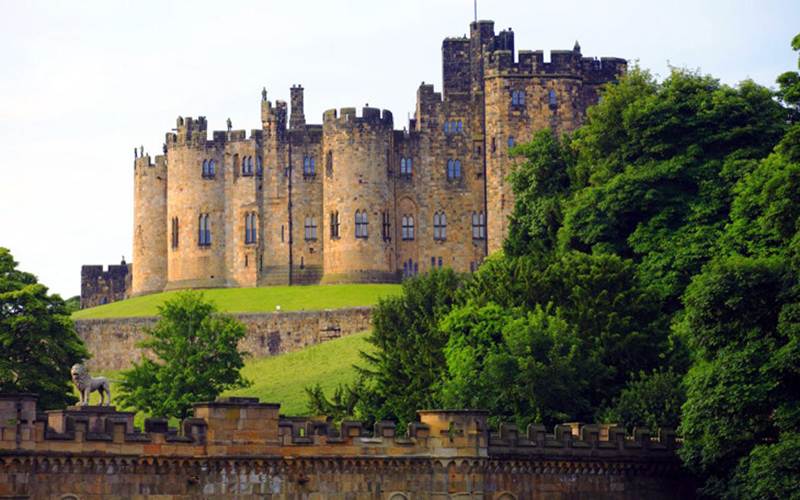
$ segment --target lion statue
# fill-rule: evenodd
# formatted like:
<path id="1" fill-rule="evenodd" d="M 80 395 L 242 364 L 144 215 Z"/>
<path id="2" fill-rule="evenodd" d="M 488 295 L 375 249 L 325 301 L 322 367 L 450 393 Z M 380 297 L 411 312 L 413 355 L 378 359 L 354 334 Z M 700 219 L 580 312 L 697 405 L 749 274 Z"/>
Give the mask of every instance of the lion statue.
<path id="1" fill-rule="evenodd" d="M 111 402 L 111 397 L 110 384 L 109 380 L 104 377 L 91 377 L 88 370 L 84 365 L 79 363 L 72 366 L 71 371 L 71 377 L 80 394 L 80 405 L 85 406 L 89 405 L 90 394 L 95 391 L 100 392 L 100 406 L 108 406 Z"/>

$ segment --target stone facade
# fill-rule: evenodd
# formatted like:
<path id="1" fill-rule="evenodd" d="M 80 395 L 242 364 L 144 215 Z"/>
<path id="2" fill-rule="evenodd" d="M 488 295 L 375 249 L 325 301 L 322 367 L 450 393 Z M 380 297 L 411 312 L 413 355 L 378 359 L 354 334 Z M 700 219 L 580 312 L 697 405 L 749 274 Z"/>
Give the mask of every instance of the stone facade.
<path id="1" fill-rule="evenodd" d="M 415 115 L 402 130 L 395 130 L 391 112 L 365 106 L 359 115 L 354 108 L 325 111 L 322 124 L 307 124 L 303 106 L 303 87 L 291 88 L 291 116 L 286 101 L 270 102 L 264 89 L 261 101 L 261 127 L 247 134 L 245 130 L 214 131 L 209 141 L 206 118 L 178 118 L 175 130 L 166 134 L 165 155 L 138 157 L 135 162 L 134 257 L 132 295 L 189 287 L 229 287 L 311 283 L 392 281 L 444 265 L 459 271 L 473 271 L 487 254 L 501 247 L 514 198 L 506 178 L 514 164 L 507 151 L 512 143 L 529 139 L 534 131 L 547 127 L 559 133 L 572 130 L 581 124 L 588 106 L 597 102 L 599 89 L 625 71 L 625 59 L 583 57 L 579 45 L 568 51 L 552 51 L 549 63 L 541 51 L 514 51 L 514 34 L 510 29 L 496 34 L 491 20 L 471 23 L 469 37 L 443 40 L 443 92 L 424 82 L 418 89 Z"/>
<path id="2" fill-rule="evenodd" d="M 256 358 L 300 350 L 305 347 L 351 334 L 369 330 L 371 326 L 372 309 L 368 307 L 313 311 L 295 311 L 253 314 L 233 314 L 247 328 L 247 335 L 241 342 L 239 347 Z M 75 321 L 76 330 L 93 357 L 85 363 L 91 371 L 119 370 L 129 368 L 133 361 L 139 360 L 145 353 L 136 345 L 145 338 L 144 330 L 155 325 L 157 317 L 135 318 L 85 319 Z"/>
<path id="3" fill-rule="evenodd" d="M 81 284 L 80 307 L 84 308 L 93 307 L 127 298 L 131 288 L 131 280 L 132 276 L 131 265 L 126 264 L 124 257 L 120 265 L 109 265 L 106 270 L 100 265 L 84 265 L 81 269 Z"/>
<path id="4" fill-rule="evenodd" d="M 427 499 L 494 500 L 537 499 L 694 499 L 694 485 L 675 454 L 675 434 L 663 428 L 655 440 L 644 428 L 628 438 L 622 428 L 573 424 L 556 426 L 552 434 L 533 424 L 525 432 L 508 425 L 493 433 L 488 426 L 486 411 L 418 411 L 419 422 L 410 423 L 403 436 L 392 422 L 377 422 L 371 432 L 356 422 L 343 422 L 338 429 L 321 421 L 281 418 L 279 404 L 259 403 L 256 398 L 232 398 L 194 405 L 194 416 L 183 421 L 179 429 L 168 428 L 166 419 L 147 419 L 143 431 L 133 428 L 133 414 L 102 407 L 76 407 L 44 413 L 37 412 L 35 397 L 28 395 L 0 395 L 0 498 L 93 500 L 104 498 L 136 498 L 187 499 L 191 498 L 393 500 Z"/>

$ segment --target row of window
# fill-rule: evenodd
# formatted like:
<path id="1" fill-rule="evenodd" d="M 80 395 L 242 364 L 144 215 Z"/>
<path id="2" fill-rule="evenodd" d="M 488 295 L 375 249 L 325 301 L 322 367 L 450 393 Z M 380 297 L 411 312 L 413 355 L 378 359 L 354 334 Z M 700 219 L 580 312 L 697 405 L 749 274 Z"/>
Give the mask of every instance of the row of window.
<path id="1" fill-rule="evenodd" d="M 263 167 L 261 158 L 256 156 L 255 162 L 253 156 L 247 156 L 241 158 L 241 172 L 243 176 L 251 176 L 255 173 L 259 176 L 261 176 L 263 172 Z M 202 161 L 201 174 L 203 178 L 214 178 L 216 174 L 216 161 L 213 159 L 205 159 Z"/>
<path id="2" fill-rule="evenodd" d="M 198 246 L 211 246 L 211 229 L 208 213 L 200 213 L 198 221 Z M 443 241 L 447 239 L 447 217 L 444 211 L 434 213 L 433 222 L 433 237 L 435 241 Z M 257 216 L 255 212 L 247 212 L 245 216 L 245 244 L 252 244 L 257 242 Z M 486 235 L 485 218 L 484 212 L 472 212 L 472 235 L 474 240 L 484 240 Z M 357 210 L 355 216 L 355 238 L 368 238 L 368 214 L 366 210 Z M 415 221 L 413 215 L 402 215 L 401 220 L 401 239 L 406 241 L 415 240 Z M 304 226 L 304 236 L 306 240 L 316 240 L 318 236 L 318 226 L 316 217 L 305 217 Z M 340 235 L 340 224 L 339 211 L 330 213 L 330 239 L 338 239 Z M 173 249 L 178 247 L 179 239 L 179 219 L 175 216 L 171 221 L 171 245 Z M 384 240 L 391 240 L 391 226 L 390 217 L 387 212 L 382 212 L 382 236 Z"/>
<path id="3" fill-rule="evenodd" d="M 526 105 L 526 98 L 525 91 L 521 90 L 513 90 L 511 94 L 511 106 L 521 107 Z M 549 106 L 553 107 L 557 106 L 557 92 L 553 89 L 548 90 L 548 102 Z"/>
<path id="4" fill-rule="evenodd" d="M 444 133 L 450 135 L 448 134 L 452 134 L 463 133 L 463 122 L 460 120 L 451 120 L 444 123 Z"/>

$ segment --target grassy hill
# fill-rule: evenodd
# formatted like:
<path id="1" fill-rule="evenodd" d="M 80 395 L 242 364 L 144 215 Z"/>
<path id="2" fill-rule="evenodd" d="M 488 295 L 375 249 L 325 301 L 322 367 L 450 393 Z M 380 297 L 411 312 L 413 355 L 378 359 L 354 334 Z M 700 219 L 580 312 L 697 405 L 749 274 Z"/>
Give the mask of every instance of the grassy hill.
<path id="1" fill-rule="evenodd" d="M 357 306 L 373 306 L 381 296 L 400 294 L 400 285 L 392 284 L 346 284 L 342 285 L 280 286 L 249 288 L 229 288 L 203 290 L 206 297 L 214 301 L 222 312 L 266 312 L 275 311 L 277 305 L 284 311 L 330 309 Z M 156 294 L 142 296 L 78 311 L 72 314 L 73 319 L 153 316 L 157 314 L 157 307 L 176 292 L 164 292 Z"/>
<path id="2" fill-rule="evenodd" d="M 347 383 L 355 379 L 356 373 L 353 365 L 360 362 L 359 351 L 364 350 L 369 351 L 372 347 L 367 341 L 368 332 L 362 332 L 313 346 L 300 351 L 269 357 L 247 360 L 243 373 L 245 377 L 253 382 L 252 386 L 246 389 L 225 392 L 225 397 L 233 395 L 259 397 L 262 402 L 281 403 L 281 413 L 290 416 L 303 415 L 307 412 L 304 388 L 320 383 L 327 393 L 340 384 Z M 120 379 L 118 372 L 106 372 L 99 374 L 114 380 Z M 136 417 L 136 424 L 141 426 L 145 416 L 140 412 Z M 91 398 L 92 404 L 97 404 L 99 397 L 95 392 Z M 112 400 L 117 391 L 117 384 L 112 382 Z"/>

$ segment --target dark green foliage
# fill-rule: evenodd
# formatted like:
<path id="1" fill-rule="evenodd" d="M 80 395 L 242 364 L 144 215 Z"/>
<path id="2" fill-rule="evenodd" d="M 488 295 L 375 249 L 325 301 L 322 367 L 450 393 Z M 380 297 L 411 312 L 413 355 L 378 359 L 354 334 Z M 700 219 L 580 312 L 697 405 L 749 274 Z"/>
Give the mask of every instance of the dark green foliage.
<path id="1" fill-rule="evenodd" d="M 696 359 L 686 379 L 687 401 L 683 408 L 681 430 L 685 442 L 680 452 L 686 464 L 706 480 L 705 491 L 713 496 L 767 498 L 783 498 L 779 493 L 786 485 L 800 483 L 800 468 L 787 471 L 782 479 L 771 485 L 760 481 L 751 481 L 754 474 L 778 456 L 797 458 L 800 452 L 795 434 L 800 427 L 800 310 L 797 276 L 780 257 L 749 258 L 735 256 L 714 261 L 690 285 L 685 295 L 686 313 L 678 328 L 693 348 Z"/>
<path id="2" fill-rule="evenodd" d="M 596 363 L 584 350 L 578 337 L 567 322 L 539 307 L 527 313 L 521 310 L 505 309 L 491 303 L 481 308 L 471 304 L 454 310 L 442 320 L 440 328 L 449 335 L 446 355 L 448 374 L 442 388 L 442 400 L 445 406 L 453 408 L 484 408 L 490 410 L 490 422 L 496 426 L 499 422 L 513 420 L 521 429 L 531 423 L 543 423 L 548 426 L 576 418 L 587 417 L 592 413 L 587 395 L 592 373 L 600 370 Z"/>
<path id="3" fill-rule="evenodd" d="M 534 252 L 554 249 L 557 239 L 557 232 L 563 220 L 561 204 L 570 187 L 568 172 L 569 167 L 574 161 L 566 138 L 564 143 L 549 130 L 543 130 L 535 134 L 531 142 L 517 146 L 514 150 L 514 155 L 526 159 L 511 173 L 510 182 L 516 195 L 514 210 L 512 214 L 508 237 L 504 242 L 504 249 L 508 255 L 514 256 L 530 254 Z"/>
<path id="4" fill-rule="evenodd" d="M 681 407 L 686 398 L 682 381 L 683 375 L 670 370 L 661 370 L 648 373 L 641 372 L 627 384 L 615 401 L 613 406 L 604 414 L 603 419 L 608 422 L 622 425 L 631 433 L 635 427 L 646 427 L 655 432 L 661 427 L 677 428 L 680 421 Z"/>
<path id="5" fill-rule="evenodd" d="M 80 309 L 80 296 L 74 296 L 65 300 L 65 304 L 67 308 L 68 312 L 72 313 Z"/>
<path id="6" fill-rule="evenodd" d="M 188 291 L 179 293 L 159 308 L 159 322 L 148 332 L 148 338 L 141 343 L 141 347 L 150 349 L 156 359 L 146 359 L 134 364 L 133 368 L 122 373 L 121 392 L 119 399 L 123 405 L 132 407 L 158 416 L 184 418 L 188 416 L 192 403 L 200 401 L 213 401 L 223 390 L 246 387 L 250 384 L 240 374 L 245 353 L 238 351 L 238 343 L 246 334 L 246 328 L 232 317 L 216 313 L 216 308 L 212 303 L 204 300 L 202 293 Z"/>
<path id="7" fill-rule="evenodd" d="M 308 410 L 310 415 L 325 416 L 336 422 L 339 422 L 355 414 L 356 405 L 359 403 L 360 397 L 355 388 L 360 386 L 361 381 L 358 381 L 352 385 L 340 385 L 336 387 L 330 399 L 324 394 L 321 384 L 317 383 L 316 385 L 305 388 L 306 395 L 308 400 Z"/>
<path id="8" fill-rule="evenodd" d="M 581 347 L 599 363 L 598 372 L 592 372 L 591 392 L 585 395 L 593 408 L 599 408 L 617 395 L 631 374 L 643 370 L 648 371 L 660 365 L 662 357 L 668 350 L 668 323 L 663 319 L 657 297 L 638 282 L 635 263 L 610 254 L 586 254 L 575 250 L 557 255 L 535 255 L 513 258 L 494 256 L 483 265 L 461 293 L 464 302 L 470 301 L 478 305 L 493 303 L 505 308 L 520 308 L 531 312 L 538 308 L 553 309 L 555 314 L 567 323 L 580 339 Z"/>
<path id="9" fill-rule="evenodd" d="M 426 275 L 403 282 L 403 295 L 381 299 L 373 314 L 373 332 L 369 340 L 377 348 L 373 354 L 363 353 L 366 364 L 366 368 L 358 368 L 365 378 L 363 384 L 368 387 L 368 397 L 361 406 L 360 416 L 377 420 L 390 418 L 399 420 L 400 428 L 406 423 L 415 420 L 417 410 L 436 407 L 439 403 L 435 389 L 446 370 L 443 351 L 448 339 L 437 327 L 439 320 L 452 307 L 461 278 L 450 269 L 432 271 Z"/>
<path id="10" fill-rule="evenodd" d="M 46 409 L 61 408 L 78 400 L 73 394 L 70 378 L 70 367 L 90 356 L 75 330 L 67 305 L 58 295 L 49 295 L 47 287 L 38 283 L 35 276 L 17 269 L 17 265 L 8 249 L 0 247 L 0 392 L 31 392 L 39 394 L 39 407 Z"/>

